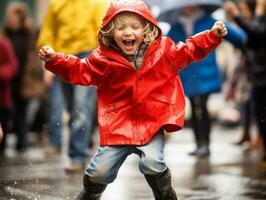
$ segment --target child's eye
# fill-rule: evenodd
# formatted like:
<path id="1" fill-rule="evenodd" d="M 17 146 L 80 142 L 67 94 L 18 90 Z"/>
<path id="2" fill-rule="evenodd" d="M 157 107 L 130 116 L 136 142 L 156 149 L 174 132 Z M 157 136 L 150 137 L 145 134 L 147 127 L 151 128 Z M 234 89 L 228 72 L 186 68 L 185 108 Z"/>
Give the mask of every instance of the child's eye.
<path id="1" fill-rule="evenodd" d="M 139 26 L 134 26 L 132 28 L 135 30 L 137 30 L 141 27 Z"/>
<path id="2" fill-rule="evenodd" d="M 122 31 L 126 28 L 124 26 L 121 26 L 116 28 L 118 31 Z"/>

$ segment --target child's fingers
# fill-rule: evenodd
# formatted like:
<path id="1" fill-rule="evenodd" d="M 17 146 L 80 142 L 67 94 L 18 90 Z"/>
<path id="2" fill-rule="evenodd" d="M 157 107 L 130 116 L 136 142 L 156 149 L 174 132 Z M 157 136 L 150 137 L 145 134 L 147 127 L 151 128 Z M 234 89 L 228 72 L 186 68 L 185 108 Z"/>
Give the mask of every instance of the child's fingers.
<path id="1" fill-rule="evenodd" d="M 223 23 L 221 24 L 217 24 L 217 28 L 218 30 L 222 30 L 226 28 L 224 24 Z"/>
<path id="2" fill-rule="evenodd" d="M 42 57 L 43 57 L 47 54 L 41 49 L 39 52 L 39 56 Z"/>
<path id="3" fill-rule="evenodd" d="M 227 30 L 226 27 L 222 26 L 218 27 L 217 26 L 217 30 L 220 32 L 225 31 L 223 30 Z"/>
<path id="4" fill-rule="evenodd" d="M 224 23 L 221 21 L 217 21 L 215 24 L 219 26 L 224 26 Z"/>
<path id="5" fill-rule="evenodd" d="M 226 27 L 224 23 L 219 21 L 219 22 L 216 23 L 216 28 L 219 34 L 222 35 L 226 33 L 227 31 Z"/>
<path id="6" fill-rule="evenodd" d="M 52 49 L 48 46 L 44 46 L 41 48 L 45 51 L 49 51 L 47 50 Z"/>
<path id="7" fill-rule="evenodd" d="M 48 46 L 44 46 L 40 49 L 40 53 L 41 52 L 44 54 L 50 54 L 52 52 L 50 47 Z"/>
<path id="8" fill-rule="evenodd" d="M 44 60 L 45 61 L 49 55 L 45 52 L 44 51 L 43 49 L 39 51 L 39 55 L 40 59 Z"/>
<path id="9" fill-rule="evenodd" d="M 229 33 L 228 32 L 226 29 L 223 33 L 223 36 L 225 36 Z"/>
<path id="10" fill-rule="evenodd" d="M 41 48 L 39 52 L 41 55 L 47 55 L 47 56 L 53 53 L 53 50 L 49 47 L 44 46 L 44 47 Z"/>
<path id="11" fill-rule="evenodd" d="M 44 55 L 39 55 L 40 59 L 45 60 L 46 58 L 46 56 Z"/>
<path id="12" fill-rule="evenodd" d="M 220 35 L 223 36 L 227 35 L 227 29 L 225 28 L 220 31 L 219 32 Z"/>
<path id="13" fill-rule="evenodd" d="M 38 56 L 39 54 L 40 59 L 46 62 L 51 60 L 55 55 L 55 52 L 51 47 L 47 46 L 43 46 L 39 51 Z"/>

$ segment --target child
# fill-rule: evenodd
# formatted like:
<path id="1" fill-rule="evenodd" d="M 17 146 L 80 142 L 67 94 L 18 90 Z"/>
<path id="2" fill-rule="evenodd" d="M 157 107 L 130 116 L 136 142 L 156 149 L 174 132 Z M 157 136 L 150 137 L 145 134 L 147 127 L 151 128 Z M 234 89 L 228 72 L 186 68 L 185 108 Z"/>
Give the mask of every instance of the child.
<path id="1" fill-rule="evenodd" d="M 86 59 L 82 59 L 72 56 L 66 56 L 61 53 L 56 53 L 51 47 L 45 46 L 40 49 L 39 54 L 40 58 L 46 62 L 45 68 L 72 84 L 89 85 L 96 85 L 98 94 L 98 116 L 100 136 L 100 146 L 91 161 L 86 168 L 83 181 L 84 189 L 78 196 L 77 200 L 98 200 L 108 184 L 114 181 L 121 165 L 129 154 L 135 153 L 140 156 L 139 169 L 144 175 L 153 192 L 156 200 L 176 200 L 177 196 L 171 185 L 171 177 L 170 172 L 165 163 L 163 154 L 164 142 L 164 131 L 176 131 L 182 128 L 184 120 L 184 108 L 185 104 L 182 86 L 177 72 L 193 61 L 201 60 L 216 47 L 227 33 L 226 28 L 222 22 L 216 22 L 210 31 L 206 31 L 188 39 L 186 43 L 175 44 L 172 40 L 163 37 L 157 22 L 146 5 L 141 0 L 133 1 L 116 0 L 112 1 L 105 17 L 99 33 L 99 40 L 100 46 Z"/>

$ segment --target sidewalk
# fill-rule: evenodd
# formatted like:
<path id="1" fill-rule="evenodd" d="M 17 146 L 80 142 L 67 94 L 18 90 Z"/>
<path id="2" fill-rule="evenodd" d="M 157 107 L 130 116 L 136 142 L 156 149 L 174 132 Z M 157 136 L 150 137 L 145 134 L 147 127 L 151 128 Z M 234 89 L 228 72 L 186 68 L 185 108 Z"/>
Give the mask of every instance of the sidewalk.
<path id="1" fill-rule="evenodd" d="M 212 134 L 211 154 L 209 158 L 199 160 L 187 154 L 194 148 L 193 138 L 191 130 L 186 128 L 176 134 L 171 135 L 166 144 L 165 153 L 166 162 L 171 170 L 173 178 L 173 185 L 181 200 L 237 200 L 266 199 L 266 171 L 257 167 L 260 157 L 259 150 L 245 151 L 240 147 L 231 144 L 240 137 L 240 128 L 225 129 L 217 125 L 213 127 Z M 18 154 L 12 149 L 8 149 L 6 156 L 0 156 L 0 200 L 73 200 L 82 187 L 82 174 L 69 175 L 65 173 L 63 169 L 67 161 L 67 155 L 48 157 L 45 156 L 41 147 L 34 147 L 22 154 Z M 102 200 L 153 200 L 152 193 L 143 176 L 138 169 L 138 157 L 135 155 L 131 155 L 122 166 L 115 182 L 109 185 L 103 195 Z"/>

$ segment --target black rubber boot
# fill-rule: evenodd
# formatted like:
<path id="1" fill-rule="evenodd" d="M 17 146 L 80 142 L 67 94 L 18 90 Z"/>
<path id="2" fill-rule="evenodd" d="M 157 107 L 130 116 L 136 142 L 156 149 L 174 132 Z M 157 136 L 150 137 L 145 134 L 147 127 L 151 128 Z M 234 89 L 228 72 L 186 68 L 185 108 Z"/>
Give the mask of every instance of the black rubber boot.
<path id="1" fill-rule="evenodd" d="M 95 183 L 90 180 L 89 176 L 85 175 L 84 176 L 83 181 L 83 185 L 84 189 L 80 193 L 76 199 L 77 200 L 100 200 L 101 196 L 107 185 L 99 184 L 100 183 Z"/>
<path id="2" fill-rule="evenodd" d="M 152 189 L 155 199 L 156 200 L 178 200 L 177 196 L 174 190 L 171 185 L 171 177 L 170 170 L 167 168 L 166 170 L 158 174 L 154 175 L 145 175 L 145 177 L 148 183 Z"/>

